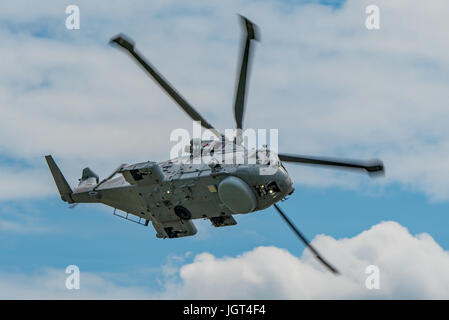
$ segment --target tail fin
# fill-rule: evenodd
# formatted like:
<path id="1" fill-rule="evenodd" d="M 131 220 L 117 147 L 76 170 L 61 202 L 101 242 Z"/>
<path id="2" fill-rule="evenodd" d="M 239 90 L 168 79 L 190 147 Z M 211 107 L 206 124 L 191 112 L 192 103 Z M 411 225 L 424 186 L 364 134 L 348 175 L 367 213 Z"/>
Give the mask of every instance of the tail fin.
<path id="1" fill-rule="evenodd" d="M 44 157 L 46 160 L 53 177 L 59 192 L 63 201 L 65 201 L 69 203 L 74 203 L 74 202 L 71 196 L 72 194 L 72 190 L 63 175 L 50 154 Z"/>

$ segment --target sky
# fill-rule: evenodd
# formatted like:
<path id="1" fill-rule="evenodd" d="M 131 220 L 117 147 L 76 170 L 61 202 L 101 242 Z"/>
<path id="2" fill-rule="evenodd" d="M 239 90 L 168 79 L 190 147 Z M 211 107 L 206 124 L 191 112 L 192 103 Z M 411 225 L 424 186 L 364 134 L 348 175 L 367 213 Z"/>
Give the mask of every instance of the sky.
<path id="1" fill-rule="evenodd" d="M 57 1 L 40 0 L 38 7 L 31 0 L 0 2 L 0 247 L 0 299 L 84 298 L 245 299 L 449 299 L 449 214 L 449 107 L 449 44 L 447 40 L 449 2 L 434 0 L 430 5 L 418 0 L 336 1 L 188 1 Z M 170 133 L 176 128 L 192 129 L 191 121 L 127 56 L 107 44 L 110 38 L 121 32 L 133 38 L 140 50 L 211 124 L 221 130 L 234 127 L 232 108 L 241 33 L 237 14 L 245 15 L 259 26 L 261 42 L 256 43 L 244 121 L 245 128 L 279 129 L 279 152 L 348 158 L 383 159 L 387 175 L 374 180 L 363 174 L 287 164 L 287 168 L 295 183 L 295 193 L 279 205 L 341 274 L 337 278 L 318 264 L 272 209 L 236 216 L 237 226 L 216 229 L 207 221 L 195 221 L 199 234 L 181 239 L 156 239 L 154 230 L 116 218 L 108 206 L 80 204 L 73 210 L 61 201 L 43 156 L 51 153 L 73 187 L 86 165 L 104 178 L 121 163 L 168 160 L 171 150 Z M 380 8 L 380 30 L 367 30 L 365 8 L 374 3 Z M 71 264 L 80 267 L 80 290 L 67 290 L 65 269 Z M 67 30 L 65 7 L 76 4 L 80 10 L 80 30 Z M 380 288 L 370 290 L 365 286 L 370 264 L 379 267 Z"/>

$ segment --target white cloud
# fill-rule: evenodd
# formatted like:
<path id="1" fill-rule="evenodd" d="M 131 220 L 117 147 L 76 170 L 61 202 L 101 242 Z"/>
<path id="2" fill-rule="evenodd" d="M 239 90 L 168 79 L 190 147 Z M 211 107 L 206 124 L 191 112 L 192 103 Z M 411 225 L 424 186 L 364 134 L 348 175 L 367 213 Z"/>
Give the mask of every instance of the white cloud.
<path id="1" fill-rule="evenodd" d="M 193 299 L 406 299 L 449 299 L 449 254 L 445 251 L 427 234 L 411 235 L 408 230 L 395 222 L 383 222 L 353 237 L 336 240 L 331 237 L 322 235 L 316 237 L 312 242 L 326 258 L 336 266 L 342 274 L 336 277 L 321 266 L 307 249 L 300 259 L 284 249 L 275 247 L 258 247 L 235 257 L 218 258 L 208 252 L 196 255 L 191 263 L 185 263 L 189 253 L 182 257 L 169 257 L 167 264 L 161 268 L 161 290 L 145 288 L 141 283 L 146 275 L 139 273 L 113 274 L 96 273 L 81 271 L 80 290 L 67 290 L 64 285 L 66 277 L 64 270 L 52 269 L 44 269 L 34 274 L 23 274 L 0 272 L 0 298 L 63 299 L 93 298 L 106 299 L 174 298 Z M 368 265 L 377 265 L 380 270 L 380 290 L 368 290 L 365 286 L 367 275 L 365 271 Z M 132 279 L 132 274 L 137 275 L 138 279 Z M 154 277 L 154 270 L 149 274 Z"/>
<path id="2" fill-rule="evenodd" d="M 283 249 L 274 247 L 259 247 L 236 257 L 218 258 L 209 253 L 198 254 L 192 263 L 185 265 L 180 269 L 181 283 L 176 286 L 171 285 L 165 296 L 169 297 L 199 299 L 362 299 L 370 298 L 397 299 L 415 298 L 420 299 L 449 299 L 449 255 L 427 233 L 413 236 L 402 226 L 394 222 L 384 222 L 354 237 L 337 240 L 325 235 L 314 238 L 313 243 L 327 259 L 337 266 L 342 275 L 335 276 L 323 268 L 307 250 L 300 259 Z M 368 290 L 365 285 L 366 277 L 365 270 L 368 265 L 377 265 L 380 269 L 380 290 Z"/>
<path id="3" fill-rule="evenodd" d="M 80 289 L 68 290 L 65 285 L 66 280 L 69 275 L 65 273 L 65 269 L 43 269 L 35 274 L 30 275 L 26 275 L 14 273 L 0 273 L 0 299 L 144 299 L 152 298 L 145 289 L 134 287 L 128 287 L 117 285 L 105 275 L 86 272 L 81 273 Z"/>
<path id="4" fill-rule="evenodd" d="M 12 200 L 33 198 L 37 196 L 45 196 L 53 193 L 56 189 L 49 183 L 42 183 L 52 181 L 47 171 L 30 168 L 10 167 L 4 167 L 0 166 L 1 177 L 0 182 L 0 200 Z"/>
<path id="5" fill-rule="evenodd" d="M 75 182 L 84 166 L 89 165 L 104 177 L 119 163 L 166 159 L 170 155 L 169 133 L 174 128 L 191 126 L 190 121 L 128 57 L 106 45 L 109 37 L 123 30 L 137 41 L 137 46 L 210 122 L 221 128 L 234 126 L 231 111 L 240 32 L 235 13 L 243 13 L 260 25 L 262 41 L 256 48 L 245 120 L 245 127 L 280 128 L 280 149 L 285 152 L 363 158 L 379 157 L 384 160 L 387 170 L 386 179 L 367 183 L 365 177 L 349 174 L 340 179 L 340 175 L 308 168 L 290 169 L 296 181 L 309 186 L 370 187 L 396 183 L 408 189 L 423 192 L 435 200 L 447 200 L 449 196 L 449 171 L 446 164 L 449 154 L 448 99 L 449 46 L 445 41 L 448 24 L 449 3 L 445 0 L 434 0 L 431 6 L 421 1 L 377 1 L 381 16 L 381 30 L 368 32 L 364 26 L 366 1 L 348 0 L 342 8 L 337 10 L 315 4 L 291 6 L 286 10 L 275 1 L 257 2 L 234 0 L 225 2 L 193 1 L 158 1 L 136 1 L 130 6 L 118 1 L 99 2 L 79 1 L 82 19 L 80 31 L 69 31 L 64 28 L 65 4 L 55 7 L 52 1 L 41 1 L 39 8 L 30 11 L 31 1 L 19 1 L 0 4 L 0 14 L 4 27 L 1 32 L 0 55 L 2 70 L 0 77 L 0 150 L 13 159 L 25 159 L 34 163 L 36 170 L 44 169 L 43 154 L 52 153 L 63 164 L 70 180 Z M 49 180 L 38 180 L 43 187 L 29 195 L 42 196 Z"/>

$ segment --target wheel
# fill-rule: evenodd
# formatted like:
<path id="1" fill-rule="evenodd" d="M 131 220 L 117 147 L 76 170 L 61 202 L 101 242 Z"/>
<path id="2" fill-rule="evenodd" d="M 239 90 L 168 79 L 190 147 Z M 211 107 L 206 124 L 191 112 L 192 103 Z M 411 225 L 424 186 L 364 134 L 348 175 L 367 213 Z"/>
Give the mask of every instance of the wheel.
<path id="1" fill-rule="evenodd" d="M 181 206 L 176 206 L 174 209 L 176 215 L 180 218 L 184 220 L 188 220 L 191 219 L 191 214 L 185 207 Z"/>

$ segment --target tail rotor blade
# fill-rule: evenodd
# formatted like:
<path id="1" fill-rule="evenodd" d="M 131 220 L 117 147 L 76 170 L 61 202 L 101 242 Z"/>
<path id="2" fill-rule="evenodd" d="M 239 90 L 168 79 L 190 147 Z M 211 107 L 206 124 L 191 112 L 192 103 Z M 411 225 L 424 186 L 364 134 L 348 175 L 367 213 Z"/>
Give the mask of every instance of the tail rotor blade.
<path id="1" fill-rule="evenodd" d="M 306 238 L 296 227 L 283 212 L 278 205 L 275 204 L 273 205 L 279 214 L 289 226 L 292 230 L 301 240 L 312 252 L 317 259 L 318 260 L 326 267 L 332 272 L 337 275 L 339 274 L 338 270 L 325 260 Z"/>

